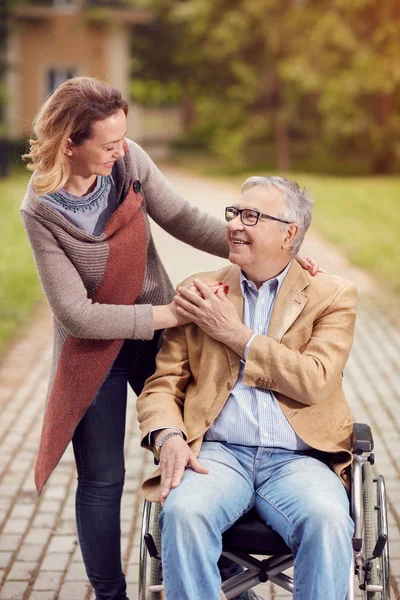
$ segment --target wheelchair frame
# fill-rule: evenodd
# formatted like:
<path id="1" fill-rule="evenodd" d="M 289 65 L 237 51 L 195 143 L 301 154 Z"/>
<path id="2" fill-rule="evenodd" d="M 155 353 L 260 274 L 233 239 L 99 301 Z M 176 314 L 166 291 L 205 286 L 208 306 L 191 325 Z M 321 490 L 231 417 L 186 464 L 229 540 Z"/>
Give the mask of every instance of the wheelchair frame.
<path id="1" fill-rule="evenodd" d="M 346 600 L 355 600 L 360 597 L 364 600 L 390 600 L 389 552 L 386 493 L 384 479 L 381 474 L 375 480 L 371 472 L 374 461 L 372 433 L 369 426 L 364 424 L 354 424 L 353 461 L 351 467 L 351 480 L 350 513 L 354 521 L 353 558 L 349 579 L 349 587 Z M 228 600 L 235 599 L 261 582 L 269 581 L 290 592 L 294 592 L 293 578 L 283 572 L 293 566 L 294 558 L 290 552 L 271 555 L 267 558 L 258 559 L 259 553 L 250 554 L 224 547 L 222 555 L 240 565 L 245 569 L 222 583 L 222 590 Z M 158 550 L 161 542 L 158 525 L 159 503 L 144 501 L 139 566 L 139 600 L 163 600 L 162 572 L 161 562 Z M 234 534 L 235 524 L 229 531 Z"/>

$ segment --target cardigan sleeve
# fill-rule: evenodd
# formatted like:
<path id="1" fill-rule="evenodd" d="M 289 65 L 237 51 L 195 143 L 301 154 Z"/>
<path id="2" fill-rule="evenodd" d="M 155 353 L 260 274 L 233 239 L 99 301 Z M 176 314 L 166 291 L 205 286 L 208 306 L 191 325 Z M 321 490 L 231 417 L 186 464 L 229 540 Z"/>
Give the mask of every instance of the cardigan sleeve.
<path id="1" fill-rule="evenodd" d="M 166 231 L 177 239 L 198 249 L 227 259 L 229 253 L 226 238 L 226 228 L 223 222 L 202 211 L 183 198 L 178 193 L 162 174 L 158 168 L 143 149 L 131 140 L 127 140 L 128 145 L 134 164 L 133 166 L 143 187 L 147 211 L 151 218 Z"/>
<path id="2" fill-rule="evenodd" d="M 51 232 L 28 212 L 21 211 L 22 219 L 32 250 L 41 285 L 55 317 L 66 330 L 70 334 L 75 337 L 93 339 L 152 339 L 154 332 L 152 305 L 117 305 L 96 303 L 90 299 L 80 275 Z"/>

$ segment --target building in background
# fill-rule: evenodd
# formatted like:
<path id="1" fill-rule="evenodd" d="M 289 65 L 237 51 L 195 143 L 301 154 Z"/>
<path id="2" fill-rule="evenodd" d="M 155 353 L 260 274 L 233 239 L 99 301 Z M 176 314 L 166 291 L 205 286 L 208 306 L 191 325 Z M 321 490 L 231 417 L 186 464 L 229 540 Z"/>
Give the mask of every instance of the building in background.
<path id="1" fill-rule="evenodd" d="M 128 100 L 131 42 L 132 29 L 152 19 L 149 12 L 134 7 L 134 2 L 94 0 L 36 0 L 23 3 L 12 11 L 7 44 L 7 62 L 8 66 L 6 79 L 7 97 L 6 117 L 8 138 L 17 141 L 28 138 L 33 119 L 46 97 L 61 83 L 72 76 L 93 76 L 106 81 L 120 89 L 124 97 Z M 170 141 L 180 135 L 180 114 L 177 108 L 145 108 L 130 102 L 128 121 L 128 135 L 149 149 L 153 155 L 165 154 Z"/>

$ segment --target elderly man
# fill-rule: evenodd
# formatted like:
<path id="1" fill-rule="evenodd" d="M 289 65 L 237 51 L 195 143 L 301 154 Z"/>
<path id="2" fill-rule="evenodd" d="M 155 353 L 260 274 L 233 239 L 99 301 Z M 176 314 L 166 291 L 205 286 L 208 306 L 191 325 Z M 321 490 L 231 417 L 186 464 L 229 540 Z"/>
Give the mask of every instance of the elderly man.
<path id="1" fill-rule="evenodd" d="M 144 484 L 144 491 L 149 500 L 161 500 L 163 507 L 160 518 L 164 581 L 167 600 L 219 600 L 221 581 L 217 564 L 221 551 L 221 534 L 253 506 L 261 518 L 281 535 L 294 554 L 295 600 L 345 600 L 352 554 L 351 541 L 353 529 L 346 490 L 346 470 L 351 460 L 350 448 L 352 417 L 342 389 L 342 374 L 352 343 L 355 320 L 356 291 L 353 285 L 339 278 L 322 273 L 313 278 L 292 259 L 298 251 L 311 220 L 312 204 L 308 194 L 293 182 L 280 177 L 252 177 L 244 182 L 239 201 L 225 210 L 231 264 L 217 272 L 198 275 L 192 278 L 197 291 L 179 287 L 176 299 L 180 312 L 192 323 L 166 332 L 155 373 L 148 381 L 138 400 L 139 421 L 143 433 L 142 444 L 153 448 L 162 469 Z M 224 284 L 215 295 L 203 282 L 216 280 Z M 161 473 L 161 494 L 158 486 Z"/>

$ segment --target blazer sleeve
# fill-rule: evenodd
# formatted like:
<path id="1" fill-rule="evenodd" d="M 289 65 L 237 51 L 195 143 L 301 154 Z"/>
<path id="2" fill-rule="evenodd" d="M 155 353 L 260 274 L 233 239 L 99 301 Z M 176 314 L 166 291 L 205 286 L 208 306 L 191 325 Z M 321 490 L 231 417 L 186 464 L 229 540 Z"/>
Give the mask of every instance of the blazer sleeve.
<path id="1" fill-rule="evenodd" d="M 167 427 L 176 427 L 187 437 L 188 433 L 183 419 L 183 410 L 187 384 L 191 377 L 189 365 L 185 326 L 167 329 L 164 333 L 163 345 L 157 356 L 155 373 L 146 381 L 144 388 L 137 400 L 138 419 L 141 431 L 141 442 L 143 446 L 148 447 L 148 434 L 155 429 Z"/>
<path id="2" fill-rule="evenodd" d="M 224 222 L 202 211 L 183 198 L 167 180 L 147 154 L 141 147 L 130 140 L 127 140 L 143 188 L 147 211 L 151 218 L 166 231 L 174 237 L 198 249 L 220 257 L 227 258 L 229 253 L 226 237 L 226 228 Z"/>
<path id="3" fill-rule="evenodd" d="M 267 336 L 257 335 L 253 340 L 247 356 L 244 372 L 244 384 L 250 386 L 265 387 L 306 405 L 318 404 L 328 398 L 334 386 L 341 382 L 342 374 L 352 346 L 355 323 L 357 290 L 352 284 L 345 284 L 337 293 L 333 300 L 313 324 L 311 336 L 305 347 L 297 350 L 286 346 L 284 335 L 281 344 Z"/>
<path id="4" fill-rule="evenodd" d="M 89 297 L 86 289 L 78 272 L 61 247 L 51 232 L 31 215 L 22 210 L 21 215 L 32 250 L 42 288 L 57 320 L 73 337 L 93 339 L 152 339 L 154 332 L 152 305 L 118 305 L 95 303 Z"/>

